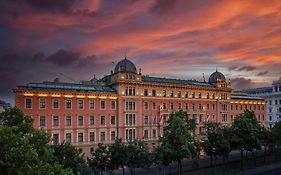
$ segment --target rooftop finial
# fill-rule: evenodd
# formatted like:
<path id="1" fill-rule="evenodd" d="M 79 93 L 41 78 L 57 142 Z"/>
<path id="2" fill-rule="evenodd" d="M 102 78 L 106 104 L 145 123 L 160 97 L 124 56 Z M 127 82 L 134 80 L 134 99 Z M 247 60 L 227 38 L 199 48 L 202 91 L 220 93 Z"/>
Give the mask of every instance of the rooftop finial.
<path id="1" fill-rule="evenodd" d="M 218 72 L 217 66 L 216 68 L 216 72 Z"/>

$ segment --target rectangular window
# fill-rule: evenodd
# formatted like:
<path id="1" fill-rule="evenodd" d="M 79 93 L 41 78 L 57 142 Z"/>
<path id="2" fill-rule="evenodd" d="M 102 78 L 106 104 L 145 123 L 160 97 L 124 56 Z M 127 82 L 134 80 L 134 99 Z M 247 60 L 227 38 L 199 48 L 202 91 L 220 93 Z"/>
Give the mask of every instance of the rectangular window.
<path id="1" fill-rule="evenodd" d="M 126 129 L 126 140 L 134 140 L 135 138 L 135 133 L 136 135 L 135 129 Z"/>
<path id="2" fill-rule="evenodd" d="M 27 109 L 31 109 L 32 107 L 32 99 L 30 98 L 26 98 L 25 101 L 25 108 Z"/>
<path id="3" fill-rule="evenodd" d="M 58 143 L 59 145 L 59 134 L 53 134 L 53 144 L 57 145 Z"/>
<path id="4" fill-rule="evenodd" d="M 144 102 L 144 109 L 147 110 L 148 110 L 148 102 Z"/>
<path id="5" fill-rule="evenodd" d="M 148 130 L 144 130 L 144 139 L 148 139 Z"/>
<path id="6" fill-rule="evenodd" d="M 153 110 L 157 109 L 156 108 L 156 103 L 154 102 L 153 101 L 152 106 Z"/>
<path id="7" fill-rule="evenodd" d="M 144 89 L 144 96 L 148 96 L 148 90 L 146 89 Z"/>
<path id="8" fill-rule="evenodd" d="M 152 119 L 152 124 L 156 124 L 156 116 L 153 116 Z"/>
<path id="9" fill-rule="evenodd" d="M 59 100 L 58 99 L 54 99 L 53 102 L 53 109 L 59 109 Z"/>
<path id="10" fill-rule="evenodd" d="M 101 101 L 100 102 L 100 109 L 105 109 L 105 101 L 103 100 Z"/>
<path id="11" fill-rule="evenodd" d="M 40 127 L 46 127 L 46 117 L 44 116 L 40 116 Z"/>
<path id="12" fill-rule="evenodd" d="M 44 99 L 40 99 L 39 102 L 39 108 L 41 109 L 45 109 L 46 107 L 46 100 Z"/>
<path id="13" fill-rule="evenodd" d="M 94 117 L 95 116 L 90 116 L 90 125 L 94 125 L 95 124 Z"/>
<path id="14" fill-rule="evenodd" d="M 154 128 L 152 131 L 152 138 L 155 139 L 156 137 L 156 130 Z"/>
<path id="15" fill-rule="evenodd" d="M 53 116 L 53 126 L 55 127 L 59 126 L 59 117 L 57 116 Z"/>
<path id="16" fill-rule="evenodd" d="M 95 140 L 95 133 L 94 132 L 90 132 L 90 142 L 94 142 Z"/>
<path id="17" fill-rule="evenodd" d="M 116 137 L 115 131 L 111 131 L 111 141 L 113 141 L 117 138 Z"/>
<path id="18" fill-rule="evenodd" d="M 126 125 L 135 125 L 135 114 L 126 114 L 125 118 L 126 117 L 125 119 L 126 123 Z"/>
<path id="19" fill-rule="evenodd" d="M 166 97 L 166 90 L 163 90 L 163 97 Z"/>
<path id="20" fill-rule="evenodd" d="M 83 141 L 83 133 L 78 133 L 78 143 L 82 143 Z"/>
<path id="21" fill-rule="evenodd" d="M 71 126 L 71 116 L 66 116 L 66 126 Z"/>
<path id="22" fill-rule="evenodd" d="M 155 97 L 156 95 L 156 90 L 153 89 L 152 92 L 152 96 Z"/>
<path id="23" fill-rule="evenodd" d="M 170 109 L 173 110 L 174 108 L 174 103 L 170 103 Z"/>
<path id="24" fill-rule="evenodd" d="M 80 99 L 78 99 L 78 109 L 83 109 L 84 107 L 84 100 Z"/>
<path id="25" fill-rule="evenodd" d="M 101 116 L 100 120 L 100 124 L 103 125 L 105 125 L 105 116 Z"/>
<path id="26" fill-rule="evenodd" d="M 71 109 L 72 107 L 72 100 L 68 99 L 66 101 L 66 109 Z"/>
<path id="27" fill-rule="evenodd" d="M 71 143 L 71 133 L 66 133 L 65 143 L 66 142 L 67 143 Z"/>
<path id="28" fill-rule="evenodd" d="M 100 141 L 105 141 L 106 140 L 105 137 L 106 139 L 105 132 L 100 132 Z"/>
<path id="29" fill-rule="evenodd" d="M 115 109 L 116 107 L 116 102 L 115 101 L 111 101 L 111 109 Z"/>
<path id="30" fill-rule="evenodd" d="M 162 103 L 162 108 L 165 109 L 166 109 L 166 103 Z"/>
<path id="31" fill-rule="evenodd" d="M 111 125 L 115 125 L 116 121 L 115 120 L 115 116 L 111 116 Z"/>
<path id="32" fill-rule="evenodd" d="M 94 109 L 95 108 L 94 105 L 95 107 L 94 99 L 90 99 L 89 102 L 89 109 Z"/>
<path id="33" fill-rule="evenodd" d="M 78 116 L 78 126 L 83 126 L 84 122 L 84 120 L 83 116 Z"/>
<path id="34" fill-rule="evenodd" d="M 148 123 L 148 116 L 145 116 L 144 119 L 144 124 L 147 125 Z"/>
<path id="35" fill-rule="evenodd" d="M 178 108 L 179 110 L 183 107 L 181 107 L 181 103 L 178 103 Z"/>

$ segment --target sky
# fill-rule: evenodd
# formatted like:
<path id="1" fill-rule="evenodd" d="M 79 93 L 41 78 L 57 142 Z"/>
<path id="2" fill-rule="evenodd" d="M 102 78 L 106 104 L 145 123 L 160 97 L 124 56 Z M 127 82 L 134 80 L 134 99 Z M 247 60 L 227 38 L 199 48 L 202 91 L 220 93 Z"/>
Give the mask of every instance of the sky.
<path id="1" fill-rule="evenodd" d="M 230 79 L 234 89 L 254 88 L 271 85 L 272 81 L 277 80 L 281 77 L 281 0 L 155 0 L 20 0 L 1 0 L 0 5 L 0 98 L 13 104 L 14 100 L 12 89 L 19 85 L 31 82 L 51 81 L 57 77 L 63 81 L 72 82 L 79 82 L 83 80 L 88 80 L 94 77 L 100 78 L 110 73 L 116 63 L 126 57 L 136 65 L 137 69 L 141 68 L 143 75 L 157 76 L 171 78 L 203 80 L 203 74 L 207 80 L 209 75 L 217 69 Z"/>

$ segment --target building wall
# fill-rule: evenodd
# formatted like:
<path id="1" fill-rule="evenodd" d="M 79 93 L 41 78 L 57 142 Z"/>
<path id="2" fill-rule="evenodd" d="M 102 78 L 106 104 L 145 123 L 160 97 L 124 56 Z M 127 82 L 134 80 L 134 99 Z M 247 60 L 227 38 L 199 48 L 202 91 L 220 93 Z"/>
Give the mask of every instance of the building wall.
<path id="1" fill-rule="evenodd" d="M 265 109 L 265 104 L 263 100 L 258 101 L 252 100 L 231 99 L 231 87 L 229 82 L 220 82 L 213 86 L 206 87 L 202 86 L 153 83 L 141 81 L 141 76 L 136 73 L 134 78 L 123 73 L 119 73 L 112 76 L 112 80 L 111 85 L 118 93 L 88 92 L 69 92 L 66 90 L 57 91 L 49 90 L 41 90 L 19 89 L 14 90 L 15 94 L 16 104 L 26 115 L 31 115 L 34 119 L 34 127 L 38 128 L 42 127 L 52 134 L 53 142 L 62 142 L 67 140 L 66 135 L 71 133 L 71 143 L 80 148 L 87 156 L 96 147 L 99 142 L 112 143 L 114 139 L 111 132 L 115 133 L 114 137 L 120 137 L 125 143 L 130 139 L 144 139 L 151 146 L 156 146 L 158 143 L 158 138 L 163 135 L 163 127 L 168 119 L 171 112 L 181 109 L 187 112 L 189 119 L 196 119 L 197 127 L 195 131 L 196 136 L 201 134 L 203 131 L 204 122 L 209 121 L 217 122 L 224 126 L 230 126 L 232 121 L 236 115 L 243 113 L 245 109 L 253 110 L 262 124 L 264 123 Z M 66 109 L 66 101 L 71 99 L 72 105 L 72 109 Z M 32 104 L 30 109 L 26 108 L 26 100 L 31 100 Z M 59 100 L 59 109 L 54 108 L 54 100 Z M 45 126 L 40 125 L 40 117 L 45 117 Z M 90 109 L 90 100 L 94 100 L 95 105 L 94 109 Z M 40 109 L 40 100 L 45 102 L 45 109 Z M 71 125 L 67 126 L 67 116 L 71 116 Z M 83 124 L 79 126 L 79 116 L 83 116 Z M 105 115 L 105 124 L 101 126 L 101 117 Z M 83 100 L 83 108 L 79 109 L 79 100 Z M 90 117 L 93 116 L 95 120 L 93 125 L 90 124 Z M 105 101 L 105 109 L 101 109 L 101 101 Z M 90 142 L 90 134 L 94 132 L 94 140 Z M 115 124 L 111 123 L 111 116 L 115 116 Z M 101 141 L 101 134 L 105 132 L 105 140 Z M 83 133 L 83 140 L 79 142 L 79 134 Z M 115 102 L 115 109 L 111 108 L 111 102 Z M 54 119 L 57 117 L 59 121 L 56 127 Z M 237 108 L 233 106 L 238 104 L 243 106 Z"/>

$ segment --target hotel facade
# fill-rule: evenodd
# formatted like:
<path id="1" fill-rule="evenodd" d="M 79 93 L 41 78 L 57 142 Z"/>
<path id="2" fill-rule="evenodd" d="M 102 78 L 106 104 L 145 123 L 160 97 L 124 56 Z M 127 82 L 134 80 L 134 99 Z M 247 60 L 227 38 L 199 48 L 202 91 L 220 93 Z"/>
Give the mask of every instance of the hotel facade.
<path id="1" fill-rule="evenodd" d="M 236 115 L 243 113 L 246 109 L 254 111 L 261 125 L 265 125 L 266 104 L 263 98 L 246 96 L 245 94 L 237 93 L 232 92 L 231 84 L 222 73 L 216 71 L 210 75 L 208 82 L 201 82 L 193 80 L 184 80 L 145 76 L 138 72 L 134 64 L 129 60 L 125 58 L 118 63 L 110 74 L 98 80 L 94 79 L 77 84 L 61 82 L 57 79 L 53 82 L 33 83 L 18 86 L 14 91 L 16 106 L 22 110 L 25 114 L 34 117 L 34 128 L 43 128 L 51 133 L 53 143 L 69 142 L 76 146 L 87 155 L 95 149 L 98 143 L 113 143 L 116 137 L 122 138 L 124 142 L 134 139 L 141 139 L 147 142 L 151 146 L 157 145 L 159 137 L 163 136 L 163 127 L 169 118 L 171 112 L 181 110 L 187 111 L 188 117 L 195 120 L 197 125 L 195 132 L 196 136 L 200 136 L 204 129 L 204 122 L 209 121 L 213 121 L 218 123 L 222 126 L 230 126 Z"/>

